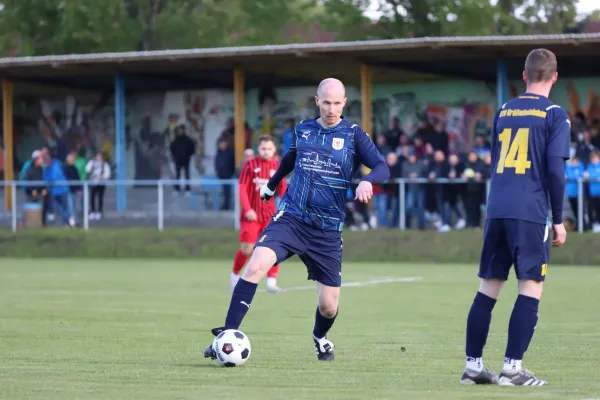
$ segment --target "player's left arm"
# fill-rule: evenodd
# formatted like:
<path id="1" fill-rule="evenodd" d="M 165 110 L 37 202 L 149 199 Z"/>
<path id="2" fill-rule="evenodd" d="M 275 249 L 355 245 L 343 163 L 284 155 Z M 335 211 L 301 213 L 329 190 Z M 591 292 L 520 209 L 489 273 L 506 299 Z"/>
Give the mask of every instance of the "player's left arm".
<path id="1" fill-rule="evenodd" d="M 548 122 L 549 126 L 549 133 L 547 151 L 548 187 L 554 225 L 562 224 L 563 212 L 563 204 L 565 185 L 565 161 L 570 158 L 570 144 L 571 124 L 568 116 L 565 111 L 560 108 L 553 108 Z"/>
<path id="2" fill-rule="evenodd" d="M 373 194 L 372 184 L 377 183 L 382 183 L 389 179 L 390 175 L 390 171 L 382 155 L 377 149 L 370 137 L 362 129 L 357 128 L 354 136 L 356 152 L 360 163 L 371 169 L 369 173 L 361 178 L 361 182 L 356 190 L 356 199 L 365 203 L 369 201 Z"/>

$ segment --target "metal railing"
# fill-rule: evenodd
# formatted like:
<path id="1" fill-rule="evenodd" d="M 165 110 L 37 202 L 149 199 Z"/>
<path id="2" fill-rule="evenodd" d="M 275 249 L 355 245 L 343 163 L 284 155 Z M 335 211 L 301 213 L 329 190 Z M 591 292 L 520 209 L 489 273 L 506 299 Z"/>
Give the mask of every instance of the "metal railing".
<path id="1" fill-rule="evenodd" d="M 95 186 L 102 185 L 107 187 L 156 188 L 156 225 L 159 231 L 163 231 L 165 227 L 165 196 L 166 188 L 178 185 L 183 188 L 187 185 L 194 187 L 193 196 L 197 196 L 199 187 L 201 192 L 210 191 L 216 192 L 224 185 L 231 185 L 232 203 L 234 207 L 233 211 L 232 226 L 239 231 L 239 218 L 237 217 L 240 213 L 238 197 L 239 198 L 237 179 L 224 180 L 206 179 L 192 179 L 190 180 L 124 180 L 118 181 L 114 180 L 102 181 L 57 181 L 50 184 L 44 181 L 0 181 L 0 188 L 4 189 L 7 187 L 11 187 L 11 226 L 13 232 L 17 231 L 19 215 L 17 196 L 19 192 L 27 187 L 40 187 L 45 186 L 49 192 L 53 186 L 81 187 L 83 196 L 82 207 L 82 228 L 87 231 L 90 227 L 90 189 Z"/>
<path id="2" fill-rule="evenodd" d="M 156 187 L 156 196 L 155 200 L 156 208 L 156 225 L 159 231 L 163 231 L 165 227 L 165 192 L 167 187 L 191 185 L 196 196 L 198 188 L 202 191 L 217 191 L 224 185 L 232 185 L 231 193 L 233 208 L 232 226 L 239 231 L 239 220 L 240 210 L 238 184 L 237 179 L 224 180 L 208 179 L 192 179 L 188 181 L 184 180 L 127 180 L 117 181 L 113 180 L 97 182 L 89 181 L 62 181 L 49 184 L 43 181 L 0 181 L 0 189 L 11 188 L 11 225 L 13 232 L 18 230 L 19 213 L 17 197 L 18 193 L 28 187 L 38 187 L 45 186 L 49 189 L 53 186 L 78 186 L 82 188 L 83 197 L 82 228 L 87 231 L 90 227 L 90 188 L 97 185 L 104 185 L 108 187 L 129 187 L 133 188 L 148 187 Z M 475 183 L 486 184 L 486 199 L 489 192 L 490 180 L 439 179 L 435 180 L 423 179 L 394 179 L 385 183 L 399 185 L 398 208 L 399 219 L 398 228 L 406 231 L 406 197 L 408 184 L 421 184 L 425 185 L 438 184 L 446 185 Z M 585 213 L 584 206 L 585 199 L 584 192 L 584 186 L 586 182 L 600 181 L 580 178 L 576 181 L 578 185 L 578 195 L 577 226 L 580 233 L 584 232 L 584 217 Z"/>

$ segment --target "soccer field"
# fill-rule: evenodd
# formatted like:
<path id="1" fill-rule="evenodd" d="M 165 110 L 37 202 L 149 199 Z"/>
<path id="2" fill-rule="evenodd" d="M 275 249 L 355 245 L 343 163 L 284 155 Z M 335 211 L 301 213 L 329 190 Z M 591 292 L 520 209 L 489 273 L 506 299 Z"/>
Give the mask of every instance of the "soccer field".
<path id="1" fill-rule="evenodd" d="M 329 336 L 336 344 L 336 360 L 330 364 L 316 361 L 311 335 L 316 303 L 312 282 L 306 281 L 305 267 L 295 261 L 281 265 L 280 285 L 298 289 L 282 295 L 266 295 L 263 283 L 241 328 L 250 338 L 253 352 L 245 367 L 226 369 L 202 357 L 203 348 L 213 340 L 209 329 L 222 324 L 229 301 L 230 262 L 121 260 L 101 260 L 3 260 L 0 269 L 0 398 L 5 399 L 418 399 L 581 399 L 600 398 L 600 299 L 597 294 L 600 283 L 600 269 L 551 266 L 534 339 L 524 364 L 551 384 L 545 387 L 464 387 L 458 384 L 464 365 L 464 341 L 466 316 L 477 287 L 476 266 L 409 264 L 344 264 L 344 281 L 351 284 L 342 290 L 340 315 Z M 508 319 L 516 295 L 515 283 L 512 279 L 496 307 L 484 360 L 497 374 L 503 360 Z"/>

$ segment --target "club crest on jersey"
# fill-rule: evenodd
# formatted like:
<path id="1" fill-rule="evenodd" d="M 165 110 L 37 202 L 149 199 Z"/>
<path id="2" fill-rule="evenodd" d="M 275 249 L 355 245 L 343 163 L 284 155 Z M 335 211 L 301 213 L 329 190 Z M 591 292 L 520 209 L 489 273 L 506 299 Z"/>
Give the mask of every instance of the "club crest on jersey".
<path id="1" fill-rule="evenodd" d="M 334 138 L 332 144 L 332 148 L 335 150 L 340 150 L 343 148 L 344 144 L 344 139 L 340 138 Z"/>

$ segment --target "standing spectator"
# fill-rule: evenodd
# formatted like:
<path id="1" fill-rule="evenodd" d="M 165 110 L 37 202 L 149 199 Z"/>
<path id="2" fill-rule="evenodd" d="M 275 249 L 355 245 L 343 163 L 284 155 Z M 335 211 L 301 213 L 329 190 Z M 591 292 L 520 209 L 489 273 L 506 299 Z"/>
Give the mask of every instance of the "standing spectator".
<path id="1" fill-rule="evenodd" d="M 464 195 L 465 185 L 462 183 L 454 183 L 452 182 L 446 185 L 446 194 L 449 206 L 449 210 L 450 214 L 455 213 L 457 221 L 454 229 L 460 230 L 465 228 L 466 222 L 463 214 L 458 206 L 459 201 L 463 199 Z M 464 170 L 464 166 L 460 161 L 456 154 L 451 154 L 448 159 L 449 165 L 449 174 L 448 176 L 450 180 L 461 179 Z"/>
<path id="2" fill-rule="evenodd" d="M 438 231 L 441 232 L 446 232 L 450 231 L 449 209 L 448 200 L 446 194 L 446 184 L 442 183 L 435 183 L 436 180 L 444 179 L 448 179 L 449 175 L 449 166 L 445 158 L 444 152 L 438 149 L 434 154 L 434 162 L 431 167 L 430 172 L 428 177 L 430 181 L 434 182 L 432 186 L 434 187 L 436 204 L 440 215 L 440 219 Z"/>
<path id="3" fill-rule="evenodd" d="M 35 182 L 33 181 L 43 182 L 44 180 L 43 159 L 41 151 L 35 150 L 32 155 L 31 162 L 25 172 L 21 180 L 28 182 Z M 46 224 L 45 217 L 46 213 L 44 208 L 47 202 L 43 200 L 47 197 L 47 189 L 45 184 L 39 184 L 41 185 L 30 186 L 26 186 L 25 190 L 28 202 L 36 202 L 42 204 L 42 222 L 45 227 Z"/>
<path id="4" fill-rule="evenodd" d="M 428 115 L 425 113 L 419 116 L 421 123 L 414 136 L 422 139 L 424 144 L 431 144 L 434 140 L 435 136 L 437 136 L 437 132 L 431 123 Z"/>
<path id="5" fill-rule="evenodd" d="M 590 196 L 589 201 L 590 205 L 589 209 L 589 217 L 592 227 L 594 233 L 600 233 L 600 156 L 598 152 L 594 152 L 591 156 L 591 160 L 583 176 L 591 180 L 589 186 Z"/>
<path id="6" fill-rule="evenodd" d="M 86 167 L 89 179 L 92 183 L 90 197 L 91 201 L 90 208 L 91 208 L 89 218 L 91 220 L 100 220 L 103 215 L 103 202 L 106 186 L 106 182 L 111 178 L 111 169 L 109 164 L 105 160 L 102 153 L 98 152 L 95 158 L 89 161 Z"/>
<path id="7" fill-rule="evenodd" d="M 390 129 L 386 134 L 387 144 L 393 149 L 397 148 L 400 144 L 400 140 L 402 136 L 405 136 L 401 126 L 399 118 L 395 117 L 392 120 L 392 125 Z"/>
<path id="8" fill-rule="evenodd" d="M 413 146 L 415 154 L 418 159 L 428 156 L 427 151 L 428 149 L 421 136 L 415 136 L 413 140 Z M 431 151 L 433 152 L 433 147 L 431 147 Z"/>
<path id="9" fill-rule="evenodd" d="M 583 112 L 580 111 L 575 114 L 575 118 L 572 124 L 571 133 L 571 142 L 581 142 L 583 139 L 583 134 L 587 129 L 587 123 L 585 115 Z"/>
<path id="10" fill-rule="evenodd" d="M 385 157 L 386 157 L 388 153 L 392 152 L 392 148 L 388 145 L 387 140 L 387 138 L 383 135 L 378 135 L 376 139 L 376 144 L 377 148 L 381 154 Z"/>
<path id="11" fill-rule="evenodd" d="M 379 222 L 382 226 L 395 227 L 399 227 L 399 184 L 395 182 L 383 185 L 383 189 L 385 192 L 386 199 L 387 201 L 383 210 L 383 222 Z M 394 180 L 402 177 L 402 164 L 395 152 L 389 152 L 386 157 L 386 162 L 390 171 L 390 180 Z M 390 222 L 387 217 L 388 210 L 390 210 L 392 217 Z"/>
<path id="12" fill-rule="evenodd" d="M 578 214 L 579 210 L 578 203 L 578 184 L 577 180 L 584 176 L 585 168 L 577 156 L 573 156 L 565 166 L 565 176 L 566 180 L 565 190 L 575 221 L 576 228 L 577 230 L 579 221 Z"/>
<path id="13" fill-rule="evenodd" d="M 430 184 L 425 186 L 425 214 L 426 220 L 431 221 L 439 220 L 439 211 L 437 206 L 436 195 L 436 185 Z M 424 147 L 425 152 L 421 156 L 417 155 L 418 158 L 422 160 L 422 161 L 429 172 L 433 168 L 434 160 L 434 153 L 433 146 L 428 142 Z"/>
<path id="14" fill-rule="evenodd" d="M 478 135 L 476 136 L 475 137 L 475 143 L 473 147 L 473 151 L 478 155 L 480 159 L 484 159 L 487 154 L 490 154 L 491 150 L 491 148 L 484 135 Z"/>
<path id="15" fill-rule="evenodd" d="M 591 144 L 592 143 L 596 149 L 600 149 L 600 119 L 596 118 L 592 121 L 592 123 L 590 128 L 590 132 L 592 136 Z"/>
<path id="16" fill-rule="evenodd" d="M 467 217 L 467 226 L 473 228 L 479 228 L 481 220 L 481 208 L 482 190 L 485 190 L 485 184 L 482 184 L 481 181 L 485 167 L 483 162 L 479 158 L 476 152 L 471 151 L 468 156 L 462 176 L 462 178 L 468 181 L 466 185 L 464 200 Z"/>
<path id="17" fill-rule="evenodd" d="M 228 140 L 220 139 L 218 143 L 218 148 L 215 160 L 215 168 L 218 179 L 225 180 L 231 179 L 235 173 L 235 153 L 232 147 L 228 145 Z M 232 185 L 229 183 L 222 185 L 222 191 L 223 201 L 221 207 L 222 210 L 229 210 L 232 196 Z"/>
<path id="18" fill-rule="evenodd" d="M 80 180 L 87 180 L 87 173 L 86 169 L 87 165 L 87 161 L 84 155 L 85 153 L 85 149 L 81 149 L 76 153 L 76 157 L 74 163 L 75 168 L 76 168 L 80 178 Z"/>
<path id="19" fill-rule="evenodd" d="M 50 194 L 53 211 L 58 213 L 61 217 L 65 226 L 75 226 L 73 198 L 72 198 L 69 187 L 65 184 L 66 178 L 60 161 L 47 155 L 45 162 L 46 167 L 44 171 L 44 176 L 46 181 L 50 186 Z"/>
<path id="20" fill-rule="evenodd" d="M 418 227 L 422 231 L 425 227 L 425 211 L 424 207 L 425 191 L 424 184 L 414 183 L 408 183 L 406 187 L 406 227 L 410 228 L 412 224 L 412 217 L 413 215 L 417 217 Z M 422 161 L 418 160 L 414 153 L 409 155 L 407 161 L 403 164 L 402 171 L 402 178 L 409 180 L 413 180 L 425 178 L 427 174 L 427 169 Z"/>
<path id="21" fill-rule="evenodd" d="M 189 195 L 191 190 L 189 182 L 190 178 L 190 162 L 192 157 L 195 153 L 195 142 L 186 134 L 184 125 L 180 125 L 175 128 L 175 137 L 170 146 L 171 155 L 174 163 L 176 179 L 178 182 L 175 186 L 175 194 L 181 193 L 180 181 L 181 175 L 181 171 L 183 170 L 186 183 L 185 187 L 186 195 Z"/>
<path id="22" fill-rule="evenodd" d="M 49 189 L 48 195 L 44 196 L 43 215 L 43 223 L 45 226 L 47 221 L 53 222 L 55 218 L 54 213 L 53 203 L 51 194 Z M 43 162 L 42 167 L 45 172 L 47 162 L 50 158 L 50 151 L 48 146 L 42 146 L 40 150 Z"/>
<path id="23" fill-rule="evenodd" d="M 586 166 L 589 164 L 592 152 L 596 151 L 595 146 L 591 142 L 591 133 L 587 130 L 582 133 L 582 139 L 578 143 L 576 149 L 576 155 L 579 160 Z"/>
<path id="24" fill-rule="evenodd" d="M 79 172 L 76 168 L 75 163 L 77 156 L 77 152 L 70 152 L 67 156 L 66 163 L 64 167 L 64 175 L 68 181 L 80 181 L 81 179 Z M 74 185 L 70 184 L 69 187 L 70 191 L 73 201 L 73 214 L 76 224 L 77 222 L 77 217 L 78 213 L 75 205 L 79 205 L 82 204 L 82 185 Z"/>
<path id="25" fill-rule="evenodd" d="M 399 147 L 398 146 L 398 150 L 400 150 L 400 152 L 397 151 L 396 153 L 399 157 L 399 162 L 403 163 L 404 162 L 408 159 L 411 154 L 414 154 L 414 150 L 410 144 L 406 144 Z"/>
<path id="26" fill-rule="evenodd" d="M 449 151 L 449 136 L 445 128 L 445 123 L 444 119 L 436 117 L 433 121 L 433 127 L 435 134 L 431 138 L 429 143 L 433 146 L 434 150 L 439 151 L 443 151 L 444 155 L 448 155 Z"/>

